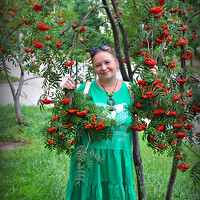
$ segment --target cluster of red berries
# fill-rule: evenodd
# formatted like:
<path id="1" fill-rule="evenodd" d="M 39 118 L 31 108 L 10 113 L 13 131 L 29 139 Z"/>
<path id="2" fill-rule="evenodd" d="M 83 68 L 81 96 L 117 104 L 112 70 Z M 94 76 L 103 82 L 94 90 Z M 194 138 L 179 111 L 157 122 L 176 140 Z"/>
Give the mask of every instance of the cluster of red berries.
<path id="1" fill-rule="evenodd" d="M 181 56 L 181 59 L 187 60 L 194 56 L 194 55 L 191 51 L 187 50 L 186 49 L 186 54 Z"/>
<path id="2" fill-rule="evenodd" d="M 36 3 L 33 8 L 33 9 L 37 11 L 41 9 L 42 7 L 43 6 L 39 3 Z"/>
<path id="3" fill-rule="evenodd" d="M 185 164 L 183 165 L 184 164 L 179 164 L 177 167 L 179 170 L 184 171 L 187 169 L 191 167 L 191 166 Z"/>
<path id="4" fill-rule="evenodd" d="M 175 61 L 169 65 L 169 68 L 172 69 L 176 66 L 176 61 Z"/>
<path id="5" fill-rule="evenodd" d="M 145 57 L 144 61 L 143 59 L 144 64 L 152 67 L 157 64 L 157 61 L 153 60 L 149 57 L 147 57 L 149 56 Z"/>
<path id="6" fill-rule="evenodd" d="M 177 46 L 184 46 L 188 43 L 188 39 L 186 38 L 182 38 L 178 40 L 177 43 L 174 44 Z"/>
<path id="7" fill-rule="evenodd" d="M 177 13 L 180 9 L 179 10 L 176 6 L 174 10 L 170 10 L 169 13 Z"/>
<path id="8" fill-rule="evenodd" d="M 157 7 L 149 9 L 149 11 L 153 14 L 154 14 L 155 17 L 158 18 L 162 16 L 165 16 L 165 14 L 162 8 L 161 9 L 161 5 L 158 7 Z"/>
<path id="9" fill-rule="evenodd" d="M 67 66 L 71 66 L 75 63 L 72 61 L 68 62 L 66 62 L 65 65 Z"/>
<path id="10" fill-rule="evenodd" d="M 49 30 L 49 26 L 45 26 L 43 23 L 42 25 L 40 20 L 39 23 L 37 25 L 38 29 L 43 30 L 41 31 L 45 31 Z"/>
<path id="11" fill-rule="evenodd" d="M 60 42 L 59 40 L 56 44 L 57 47 L 60 48 L 61 48 L 62 44 L 61 40 Z"/>
<path id="12" fill-rule="evenodd" d="M 44 44 L 42 44 L 38 42 L 40 40 L 36 40 L 38 41 L 35 41 L 34 47 L 40 49 L 44 46 L 46 45 Z"/>

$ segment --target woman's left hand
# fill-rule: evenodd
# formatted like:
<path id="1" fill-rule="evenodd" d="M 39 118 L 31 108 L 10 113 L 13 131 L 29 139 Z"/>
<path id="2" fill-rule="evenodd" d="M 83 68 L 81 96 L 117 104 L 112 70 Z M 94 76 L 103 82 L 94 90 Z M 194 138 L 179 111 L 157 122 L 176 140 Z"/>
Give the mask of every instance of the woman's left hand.
<path id="1" fill-rule="evenodd" d="M 149 71 L 152 73 L 154 73 L 156 76 L 157 74 L 158 67 L 155 65 L 152 67 L 151 67 Z"/>

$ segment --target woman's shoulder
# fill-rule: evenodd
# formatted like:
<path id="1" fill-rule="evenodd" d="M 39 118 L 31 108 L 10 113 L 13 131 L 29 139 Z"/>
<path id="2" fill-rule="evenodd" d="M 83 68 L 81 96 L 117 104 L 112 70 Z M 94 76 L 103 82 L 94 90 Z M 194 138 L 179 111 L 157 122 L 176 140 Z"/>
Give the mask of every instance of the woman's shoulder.
<path id="1" fill-rule="evenodd" d="M 92 87 L 95 85 L 96 81 L 94 80 L 91 82 L 83 82 L 78 88 L 79 90 L 84 91 L 84 90 L 87 84 L 88 87 L 92 86 Z"/>

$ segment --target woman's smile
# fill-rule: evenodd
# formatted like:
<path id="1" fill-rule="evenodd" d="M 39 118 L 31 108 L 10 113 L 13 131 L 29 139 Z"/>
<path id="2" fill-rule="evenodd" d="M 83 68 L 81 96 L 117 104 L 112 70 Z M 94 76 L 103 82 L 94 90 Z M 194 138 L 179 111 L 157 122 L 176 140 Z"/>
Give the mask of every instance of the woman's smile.
<path id="1" fill-rule="evenodd" d="M 105 75 L 109 74 L 109 70 L 105 71 L 103 71 L 102 74 Z"/>

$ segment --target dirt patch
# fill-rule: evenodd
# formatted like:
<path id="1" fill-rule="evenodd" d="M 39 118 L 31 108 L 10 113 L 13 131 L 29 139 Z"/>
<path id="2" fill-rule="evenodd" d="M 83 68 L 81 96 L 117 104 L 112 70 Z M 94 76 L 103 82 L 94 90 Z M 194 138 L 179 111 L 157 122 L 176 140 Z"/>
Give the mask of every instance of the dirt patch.
<path id="1" fill-rule="evenodd" d="M 28 143 L 17 141 L 0 141 L 0 150 L 5 151 L 9 151 L 16 148 L 21 146 L 25 146 L 29 144 Z"/>

